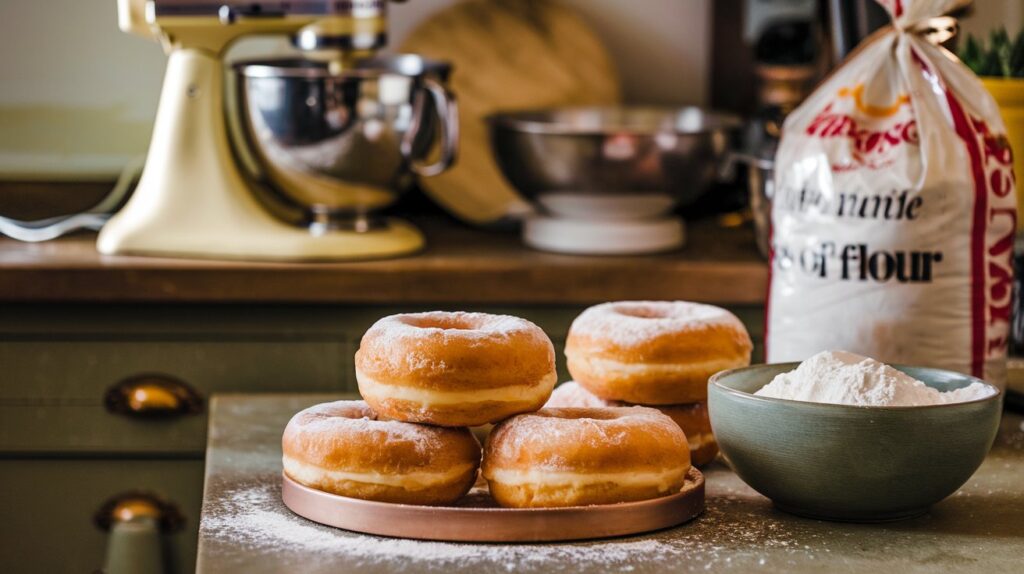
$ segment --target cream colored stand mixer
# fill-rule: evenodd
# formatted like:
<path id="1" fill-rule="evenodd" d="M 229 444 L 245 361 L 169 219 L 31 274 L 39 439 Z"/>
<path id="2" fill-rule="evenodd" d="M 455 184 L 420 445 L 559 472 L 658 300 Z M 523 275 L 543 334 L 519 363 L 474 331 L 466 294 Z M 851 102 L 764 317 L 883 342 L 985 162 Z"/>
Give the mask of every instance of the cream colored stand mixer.
<path id="1" fill-rule="evenodd" d="M 388 218 L 375 225 L 325 225 L 298 226 L 285 221 L 259 199 L 253 182 L 233 152 L 226 118 L 224 53 L 235 40 L 248 35 L 289 34 L 323 76 L 341 78 L 358 67 L 356 62 L 369 57 L 385 44 L 387 0 L 299 0 L 272 2 L 221 0 L 119 0 L 119 22 L 122 30 L 160 41 L 170 57 L 146 165 L 138 186 L 128 204 L 108 222 L 99 235 L 97 247 L 101 253 L 210 258 L 271 260 L 344 260 L 398 256 L 421 249 L 424 237 L 410 224 Z M 318 186 L 339 196 L 338 204 L 361 214 L 389 204 L 394 195 L 305 173 L 286 183 L 316 191 Z M 449 118 L 444 130 L 447 142 L 440 162 L 420 170 L 427 175 L 441 171 L 453 162 L 457 128 Z M 432 90 L 439 106 L 452 104 Z M 417 118 L 406 118 L 407 123 L 418 123 Z M 402 141 L 403 152 L 412 145 Z"/>

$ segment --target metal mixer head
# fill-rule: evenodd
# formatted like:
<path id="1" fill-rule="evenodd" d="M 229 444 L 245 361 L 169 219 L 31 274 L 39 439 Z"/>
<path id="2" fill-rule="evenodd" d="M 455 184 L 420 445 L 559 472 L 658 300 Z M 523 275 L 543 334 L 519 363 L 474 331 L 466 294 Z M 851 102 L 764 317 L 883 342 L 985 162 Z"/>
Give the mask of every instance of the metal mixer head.
<path id="1" fill-rule="evenodd" d="M 310 53 L 332 53 L 370 52 L 383 47 L 387 41 L 387 0 L 298 0 L 276 1 L 228 0 L 121 0 L 123 14 L 131 5 L 137 15 L 143 2 L 144 19 L 147 25 L 164 31 L 173 40 L 185 44 L 196 44 L 189 39 L 198 37 L 202 39 L 213 34 L 218 38 L 267 33 L 291 33 L 295 46 Z M 211 27 L 219 27 L 215 32 Z"/>

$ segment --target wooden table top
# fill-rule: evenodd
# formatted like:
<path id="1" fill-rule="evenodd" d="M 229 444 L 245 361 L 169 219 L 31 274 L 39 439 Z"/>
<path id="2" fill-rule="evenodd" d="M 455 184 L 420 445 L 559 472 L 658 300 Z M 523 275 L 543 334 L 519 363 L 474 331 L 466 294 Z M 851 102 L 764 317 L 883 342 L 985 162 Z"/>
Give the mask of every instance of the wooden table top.
<path id="1" fill-rule="evenodd" d="M 95 234 L 82 234 L 42 244 L 28 244 L 6 239 L 0 240 L 0 302 L 30 302 L 279 303 L 354 303 L 581 304 L 627 299 L 679 299 L 737 305 L 763 303 L 766 290 L 767 265 L 757 254 L 751 229 L 723 229 L 712 221 L 690 224 L 688 246 L 675 253 L 641 256 L 590 257 L 543 253 L 524 247 L 516 232 L 477 230 L 448 220 L 432 218 L 414 222 L 427 234 L 428 246 L 421 254 L 403 258 L 367 262 L 298 264 L 215 261 L 99 255 L 95 249 Z"/>
<path id="2" fill-rule="evenodd" d="M 197 569 L 200 574 L 265 574 L 301 571 L 309 574 L 342 572 L 423 574 L 448 572 L 501 573 L 569 573 L 628 572 L 636 574 L 671 572 L 876 574 L 883 571 L 903 574 L 1020 572 L 1024 550 L 1024 417 L 1006 412 L 996 444 L 979 470 L 957 493 L 938 504 L 924 517 L 887 524 L 847 524 L 804 519 L 780 512 L 718 461 L 705 468 L 707 502 L 705 512 L 691 523 L 641 536 L 575 543 L 514 545 L 425 542 L 368 536 L 315 524 L 291 513 L 280 500 L 281 470 L 280 436 L 290 416 L 302 408 L 339 397 L 289 394 L 285 395 L 218 395 L 212 400 Z"/>

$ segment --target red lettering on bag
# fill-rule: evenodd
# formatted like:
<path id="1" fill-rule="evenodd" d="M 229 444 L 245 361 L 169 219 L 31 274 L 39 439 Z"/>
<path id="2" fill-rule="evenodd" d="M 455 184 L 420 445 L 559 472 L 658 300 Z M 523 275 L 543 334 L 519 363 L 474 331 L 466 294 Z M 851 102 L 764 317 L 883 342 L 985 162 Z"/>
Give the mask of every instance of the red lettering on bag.
<path id="1" fill-rule="evenodd" d="M 832 166 L 836 170 L 848 171 L 862 167 L 877 169 L 890 165 L 892 160 L 888 157 L 894 149 L 902 145 L 919 145 L 919 135 L 916 120 L 898 121 L 880 130 L 862 127 L 857 118 L 851 115 L 833 111 L 833 104 L 829 103 L 810 123 L 806 129 L 807 135 L 822 139 L 843 138 L 851 140 L 853 148 L 852 158 L 857 164 L 851 165 Z"/>

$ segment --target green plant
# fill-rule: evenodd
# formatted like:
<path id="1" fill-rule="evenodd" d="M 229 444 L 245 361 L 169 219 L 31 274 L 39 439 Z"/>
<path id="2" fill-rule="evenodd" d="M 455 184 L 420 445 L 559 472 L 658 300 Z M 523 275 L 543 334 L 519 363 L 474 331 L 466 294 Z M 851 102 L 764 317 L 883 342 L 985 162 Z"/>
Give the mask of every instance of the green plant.
<path id="1" fill-rule="evenodd" d="M 959 54 L 960 59 L 979 76 L 1013 78 L 1024 78 L 1024 29 L 1017 35 L 1016 40 L 1012 40 L 1005 29 L 999 29 L 992 32 L 987 46 L 972 35 L 968 36 Z"/>

